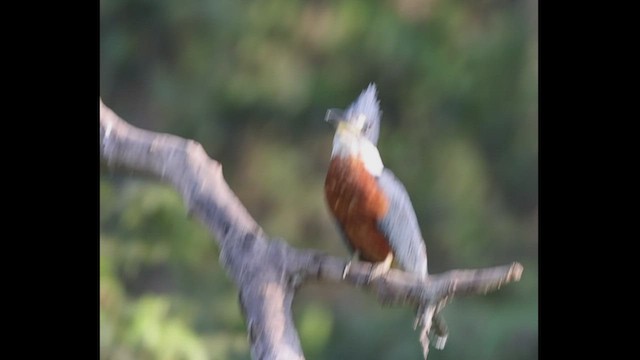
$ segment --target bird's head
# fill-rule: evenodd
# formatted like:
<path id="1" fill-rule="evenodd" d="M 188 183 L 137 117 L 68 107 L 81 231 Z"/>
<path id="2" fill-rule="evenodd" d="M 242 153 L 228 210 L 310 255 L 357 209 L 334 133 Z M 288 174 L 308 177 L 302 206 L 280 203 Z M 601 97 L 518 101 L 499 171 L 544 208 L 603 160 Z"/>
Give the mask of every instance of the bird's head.
<path id="1" fill-rule="evenodd" d="M 367 138 L 373 145 L 377 144 L 379 133 L 381 113 L 378 100 L 376 94 L 376 87 L 372 82 L 345 111 L 338 109 L 329 109 L 324 120 L 337 126 L 336 132 L 348 132 L 354 135 Z"/>

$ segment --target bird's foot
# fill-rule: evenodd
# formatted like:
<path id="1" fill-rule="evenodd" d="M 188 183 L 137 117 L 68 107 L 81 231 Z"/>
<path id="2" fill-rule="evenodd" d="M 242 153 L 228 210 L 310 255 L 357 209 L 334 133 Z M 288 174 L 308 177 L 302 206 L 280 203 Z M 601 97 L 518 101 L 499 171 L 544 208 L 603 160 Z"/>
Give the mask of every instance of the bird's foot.
<path id="1" fill-rule="evenodd" d="M 369 283 L 379 277 L 383 276 L 388 273 L 391 267 L 393 260 L 393 256 L 390 252 L 382 262 L 374 263 L 369 276 Z"/>
<path id="2" fill-rule="evenodd" d="M 358 261 L 359 253 L 359 252 L 360 251 L 356 250 L 349 261 L 346 265 L 343 271 L 342 275 L 342 279 L 344 280 L 349 272 L 352 264 L 353 263 Z"/>

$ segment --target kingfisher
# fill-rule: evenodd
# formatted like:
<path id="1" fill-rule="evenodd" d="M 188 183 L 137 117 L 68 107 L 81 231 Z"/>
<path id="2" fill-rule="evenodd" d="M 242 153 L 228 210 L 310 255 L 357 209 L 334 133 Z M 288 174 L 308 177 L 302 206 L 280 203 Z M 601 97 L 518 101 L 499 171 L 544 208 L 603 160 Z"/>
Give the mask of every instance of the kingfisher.
<path id="1" fill-rule="evenodd" d="M 353 260 L 361 260 L 375 263 L 372 273 L 378 275 L 386 273 L 393 264 L 422 279 L 427 278 L 427 252 L 414 209 L 404 186 L 383 163 L 377 147 L 380 127 L 381 113 L 375 84 L 371 83 L 345 111 L 337 109 L 329 109 L 324 120 L 336 126 L 330 163 L 325 182 L 325 194 L 328 206 L 353 257 L 345 269 L 345 276 Z M 422 323 L 425 309 L 419 306 L 417 323 Z M 444 345 L 444 341 L 439 341 L 435 346 L 441 349 Z"/>
<path id="2" fill-rule="evenodd" d="M 336 126 L 330 163 L 325 182 L 325 195 L 330 210 L 345 240 L 355 259 L 376 263 L 381 266 L 380 270 L 386 270 L 395 262 L 404 270 L 422 278 L 427 277 L 427 253 L 414 209 L 405 188 L 389 169 L 385 168 L 376 145 L 379 135 L 381 113 L 376 94 L 376 86 L 372 82 L 344 112 L 336 109 L 328 110 L 325 120 Z"/>

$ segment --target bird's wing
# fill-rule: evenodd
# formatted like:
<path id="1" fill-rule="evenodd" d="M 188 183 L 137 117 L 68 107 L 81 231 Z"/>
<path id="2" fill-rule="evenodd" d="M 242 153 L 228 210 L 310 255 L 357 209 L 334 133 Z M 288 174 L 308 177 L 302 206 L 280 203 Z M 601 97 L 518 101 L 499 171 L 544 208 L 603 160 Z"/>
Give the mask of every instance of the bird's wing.
<path id="1" fill-rule="evenodd" d="M 427 274 L 427 257 L 425 244 L 420 230 L 416 215 L 406 190 L 402 184 L 394 175 L 391 171 L 385 168 L 382 173 L 378 178 L 378 183 L 380 190 L 384 192 L 389 201 L 389 208 L 386 214 L 382 219 L 378 221 L 378 227 L 388 240 L 389 244 L 393 251 L 394 257 L 401 267 L 406 271 L 426 276 Z"/>

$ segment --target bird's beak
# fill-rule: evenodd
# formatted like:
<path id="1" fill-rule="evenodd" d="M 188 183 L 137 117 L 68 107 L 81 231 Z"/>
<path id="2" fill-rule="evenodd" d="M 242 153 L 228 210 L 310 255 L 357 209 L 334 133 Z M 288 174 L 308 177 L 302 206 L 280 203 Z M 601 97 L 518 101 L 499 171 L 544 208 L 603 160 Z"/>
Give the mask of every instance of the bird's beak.
<path id="1" fill-rule="evenodd" d="M 343 114 L 344 114 L 343 110 L 334 108 L 329 110 L 328 109 L 325 117 L 325 121 L 337 127 L 340 122 L 344 120 L 344 118 Z"/>

